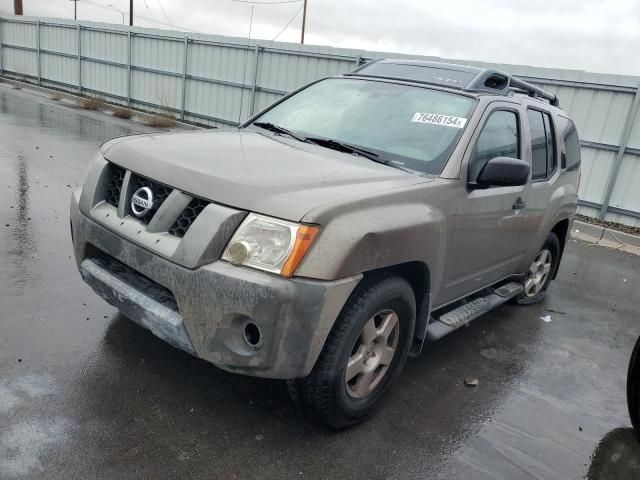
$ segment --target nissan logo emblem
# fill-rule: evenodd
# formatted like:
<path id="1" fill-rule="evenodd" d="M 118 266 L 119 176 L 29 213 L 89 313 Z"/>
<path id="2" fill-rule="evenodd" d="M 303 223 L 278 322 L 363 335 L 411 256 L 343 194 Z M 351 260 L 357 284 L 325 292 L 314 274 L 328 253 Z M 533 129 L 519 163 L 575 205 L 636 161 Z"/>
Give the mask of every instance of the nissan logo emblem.
<path id="1" fill-rule="evenodd" d="M 153 194 L 152 190 L 148 187 L 142 187 L 135 192 L 132 197 L 131 202 L 131 209 L 133 213 L 136 217 L 142 217 L 148 213 L 152 209 L 154 204 L 153 199 Z"/>

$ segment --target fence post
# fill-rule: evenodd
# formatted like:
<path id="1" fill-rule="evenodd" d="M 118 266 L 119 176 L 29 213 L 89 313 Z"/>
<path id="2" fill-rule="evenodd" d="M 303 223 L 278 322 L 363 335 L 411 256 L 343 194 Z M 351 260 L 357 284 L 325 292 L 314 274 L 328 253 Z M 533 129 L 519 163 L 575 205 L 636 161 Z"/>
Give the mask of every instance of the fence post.
<path id="1" fill-rule="evenodd" d="M 181 120 L 184 121 L 185 117 L 185 110 L 186 94 L 187 80 L 188 58 L 188 42 L 189 44 L 188 36 L 185 35 L 184 40 L 184 48 L 183 70 L 182 83 L 181 114 Z"/>
<path id="2" fill-rule="evenodd" d="M 128 46 L 127 69 L 127 107 L 131 106 L 132 86 L 132 71 L 131 67 L 132 63 L 132 36 L 131 27 L 129 27 L 128 32 Z"/>
<path id="3" fill-rule="evenodd" d="M 360 55 L 359 54 L 356 58 L 355 65 L 356 69 L 360 67 L 362 60 L 362 56 Z"/>
<path id="4" fill-rule="evenodd" d="M 3 48 L 2 44 L 3 36 L 2 38 L 3 28 L 3 20 L 0 16 L 0 76 L 4 75 L 3 74 Z"/>
<path id="5" fill-rule="evenodd" d="M 42 85 L 41 74 L 41 29 L 40 20 L 37 20 L 36 23 L 37 46 L 37 73 L 38 85 L 40 86 Z"/>
<path id="6" fill-rule="evenodd" d="M 253 116 L 255 108 L 255 101 L 257 89 L 258 73 L 259 63 L 259 59 L 261 48 L 257 43 L 254 47 L 254 55 L 253 78 L 251 90 L 250 109 L 250 113 L 249 117 Z"/>
<path id="7" fill-rule="evenodd" d="M 77 64 L 78 86 L 78 93 L 82 95 L 82 80 L 81 57 L 81 27 L 79 23 L 77 25 Z"/>
<path id="8" fill-rule="evenodd" d="M 621 166 L 634 123 L 639 113 L 640 99 L 640 82 L 637 86 L 632 104 L 625 122 L 618 150 L 615 157 L 611 172 L 608 179 L 604 197 L 599 214 L 599 219 L 604 220 L 609 207 L 610 202 L 617 180 Z"/>

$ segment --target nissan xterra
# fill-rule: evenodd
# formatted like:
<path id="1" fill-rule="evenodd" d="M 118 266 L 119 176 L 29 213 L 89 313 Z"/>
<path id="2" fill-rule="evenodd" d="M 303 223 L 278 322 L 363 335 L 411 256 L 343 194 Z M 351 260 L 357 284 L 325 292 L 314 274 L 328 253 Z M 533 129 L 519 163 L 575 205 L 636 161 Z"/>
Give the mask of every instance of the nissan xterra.
<path id="1" fill-rule="evenodd" d="M 84 186 L 71 197 L 71 226 L 75 255 L 82 277 L 97 293 L 131 319 L 173 345 L 230 372 L 286 380 L 291 396 L 305 412 L 334 429 L 348 426 L 367 418 L 399 375 L 408 355 L 418 355 L 427 341 L 437 340 L 506 301 L 528 304 L 540 301 L 557 273 L 576 210 L 580 168 L 580 144 L 574 124 L 559 107 L 556 96 L 511 75 L 494 70 L 418 61 L 381 60 L 370 62 L 351 73 L 316 81 L 288 95 L 235 129 L 140 135 L 106 141 L 90 165 Z"/>

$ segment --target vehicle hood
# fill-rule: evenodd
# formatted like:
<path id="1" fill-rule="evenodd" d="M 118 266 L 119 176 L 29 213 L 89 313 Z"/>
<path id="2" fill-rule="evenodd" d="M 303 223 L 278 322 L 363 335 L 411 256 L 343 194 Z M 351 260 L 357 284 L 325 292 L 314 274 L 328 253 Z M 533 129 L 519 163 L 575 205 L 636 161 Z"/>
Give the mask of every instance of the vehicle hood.
<path id="1" fill-rule="evenodd" d="M 197 132 L 151 134 L 117 138 L 104 144 L 100 150 L 107 160 L 141 175 L 211 201 L 246 210 L 295 221 L 299 221 L 310 210 L 320 205 L 374 192 L 430 181 L 428 177 L 414 175 L 357 156 L 294 140 L 287 137 L 245 129 L 217 129 Z"/>

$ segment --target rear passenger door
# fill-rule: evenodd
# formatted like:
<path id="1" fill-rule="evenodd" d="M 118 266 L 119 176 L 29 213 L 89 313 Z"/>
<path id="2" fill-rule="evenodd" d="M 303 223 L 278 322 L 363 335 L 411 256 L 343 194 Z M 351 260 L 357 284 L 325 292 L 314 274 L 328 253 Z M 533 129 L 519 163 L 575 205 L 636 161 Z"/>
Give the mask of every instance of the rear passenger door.
<path id="1" fill-rule="evenodd" d="M 529 135 L 529 140 L 526 145 L 531 161 L 531 183 L 526 187 L 525 195 L 527 206 L 523 211 L 522 226 L 518 241 L 519 250 L 525 257 L 524 262 L 521 267 L 527 269 L 531 255 L 535 255 L 547 236 L 551 227 L 545 227 L 551 220 L 548 216 L 552 215 L 554 210 L 553 201 L 554 192 L 557 187 L 557 181 L 560 174 L 559 162 L 557 130 L 554 119 L 550 113 L 541 109 L 528 107 L 526 113 Z"/>
<path id="2" fill-rule="evenodd" d="M 523 192 L 526 186 L 478 188 L 474 183 L 480 171 L 489 160 L 496 157 L 522 158 L 522 124 L 521 111 L 516 104 L 496 102 L 488 108 L 476 130 L 462 162 L 459 201 L 452 242 L 448 251 L 444 287 L 440 298 L 436 299 L 436 307 L 489 285 L 511 274 L 519 262 L 517 243 L 521 227 L 519 219 L 520 211 L 519 202 L 523 202 Z"/>

